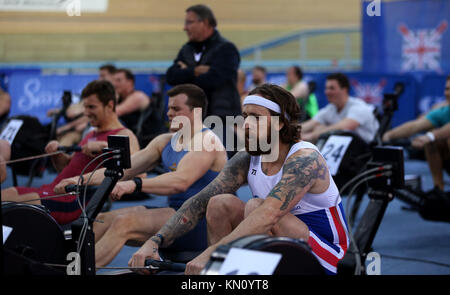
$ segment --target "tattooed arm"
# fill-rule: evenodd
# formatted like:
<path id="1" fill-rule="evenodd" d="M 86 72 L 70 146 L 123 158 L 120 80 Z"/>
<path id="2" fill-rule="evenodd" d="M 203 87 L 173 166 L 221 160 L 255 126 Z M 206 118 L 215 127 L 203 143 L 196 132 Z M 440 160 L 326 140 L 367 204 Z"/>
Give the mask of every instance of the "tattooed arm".
<path id="1" fill-rule="evenodd" d="M 239 152 L 228 162 L 218 176 L 208 185 L 201 191 L 184 202 L 182 206 L 166 223 L 156 235 L 152 237 L 142 246 L 140 250 L 133 255 L 129 262 L 129 267 L 134 267 L 143 266 L 146 258 L 159 259 L 158 250 L 160 246 L 168 246 L 177 238 L 192 230 L 197 224 L 201 218 L 205 216 L 207 205 L 210 198 L 218 194 L 233 193 L 242 185 L 247 182 L 247 175 L 250 162 L 250 155 L 246 152 Z"/>
<path id="2" fill-rule="evenodd" d="M 187 264 L 186 274 L 195 274 L 200 272 L 206 264 L 210 256 L 218 246 L 229 243 L 241 237 L 256 234 L 263 234 L 269 232 L 276 223 L 296 205 L 307 191 L 318 192 L 325 191 L 329 184 L 329 176 L 327 166 L 325 160 L 316 151 L 309 149 L 304 149 L 293 154 L 286 162 L 283 168 L 283 174 L 281 179 L 269 194 L 261 205 L 253 211 L 227 236 L 222 239 L 216 244 L 209 247 L 201 254 L 192 261 Z"/>
<path id="3" fill-rule="evenodd" d="M 234 193 L 242 185 L 246 182 L 247 178 L 248 169 L 250 161 L 250 155 L 245 152 L 238 152 L 227 164 L 217 177 L 207 186 L 197 194 L 187 200 L 171 219 L 164 225 L 158 233 L 164 237 L 164 246 L 168 246 L 178 237 L 188 232 L 193 229 L 201 218 L 205 216 L 207 205 L 210 198 L 216 195 L 227 193 Z"/>
<path id="4" fill-rule="evenodd" d="M 317 184 L 322 186 L 326 189 L 329 183 L 327 166 L 325 161 L 315 150 L 307 149 L 294 153 L 286 162 L 283 168 L 283 174 L 281 179 L 268 195 L 262 204 L 256 209 L 227 237 L 225 242 L 230 242 L 242 236 L 248 235 L 265 233 L 271 230 L 272 227 L 299 202 L 301 198 Z"/>

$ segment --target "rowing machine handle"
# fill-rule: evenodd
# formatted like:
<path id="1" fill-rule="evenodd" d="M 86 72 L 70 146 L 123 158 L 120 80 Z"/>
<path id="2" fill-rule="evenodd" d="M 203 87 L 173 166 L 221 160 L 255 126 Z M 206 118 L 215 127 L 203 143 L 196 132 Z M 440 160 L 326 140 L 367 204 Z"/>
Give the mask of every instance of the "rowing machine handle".
<path id="1" fill-rule="evenodd" d="M 186 267 L 186 264 L 182 263 L 178 263 L 165 261 L 162 261 L 150 259 L 146 259 L 145 262 L 145 266 L 152 266 L 157 268 L 160 270 L 165 270 L 177 272 L 184 272 Z"/>
<path id="2" fill-rule="evenodd" d="M 77 191 L 78 187 L 78 186 L 74 184 L 70 184 L 65 186 L 65 191 L 69 193 L 69 192 L 73 192 Z"/>
<path id="3" fill-rule="evenodd" d="M 72 145 L 74 146 L 60 146 L 56 149 L 59 151 L 62 151 L 67 153 L 72 152 L 81 152 L 81 147 L 76 145 Z"/>

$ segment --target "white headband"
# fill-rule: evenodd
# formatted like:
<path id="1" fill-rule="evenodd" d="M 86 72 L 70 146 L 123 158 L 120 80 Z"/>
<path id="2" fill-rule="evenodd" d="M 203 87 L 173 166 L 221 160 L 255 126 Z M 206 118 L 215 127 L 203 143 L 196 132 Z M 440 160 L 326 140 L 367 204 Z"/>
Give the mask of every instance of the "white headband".
<path id="1" fill-rule="evenodd" d="M 262 106 L 273 111 L 277 113 L 281 113 L 281 109 L 279 105 L 276 103 L 263 97 L 256 95 L 250 95 L 245 98 L 243 102 L 243 105 L 252 104 Z M 285 117 L 289 120 L 290 120 L 289 116 L 285 112 Z"/>

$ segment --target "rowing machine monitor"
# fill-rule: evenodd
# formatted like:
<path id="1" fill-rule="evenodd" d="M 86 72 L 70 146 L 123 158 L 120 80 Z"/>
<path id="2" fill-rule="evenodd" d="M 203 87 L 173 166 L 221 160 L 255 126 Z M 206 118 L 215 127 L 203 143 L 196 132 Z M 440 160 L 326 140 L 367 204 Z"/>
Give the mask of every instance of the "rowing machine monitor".
<path id="1" fill-rule="evenodd" d="M 108 169 L 114 170 L 121 169 L 126 169 L 131 168 L 130 150 L 129 145 L 129 137 L 120 135 L 109 135 L 108 138 L 108 148 L 104 149 L 107 151 L 112 151 L 114 154 L 119 156 L 114 161 L 110 161 L 106 162 L 104 166 Z"/>
<path id="2" fill-rule="evenodd" d="M 372 160 L 368 163 L 367 168 L 368 169 L 386 165 L 391 165 L 391 176 L 386 176 L 380 177 L 369 181 L 369 186 L 375 189 L 382 189 L 380 190 L 389 189 L 398 189 L 404 187 L 404 163 L 403 148 L 394 146 L 376 146 L 373 151 L 373 156 Z"/>

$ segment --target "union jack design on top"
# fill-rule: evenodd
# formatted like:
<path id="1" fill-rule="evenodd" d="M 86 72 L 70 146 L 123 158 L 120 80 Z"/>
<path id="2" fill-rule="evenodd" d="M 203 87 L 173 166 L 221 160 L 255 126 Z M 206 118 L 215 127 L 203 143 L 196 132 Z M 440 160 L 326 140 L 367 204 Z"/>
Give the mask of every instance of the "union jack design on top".
<path id="1" fill-rule="evenodd" d="M 443 33 L 447 30 L 448 24 L 446 20 L 443 20 L 437 27 L 430 30 L 424 29 L 414 30 L 416 31 L 411 30 L 404 24 L 399 24 L 398 29 L 403 38 L 402 53 L 403 62 L 402 67 L 402 71 L 415 70 L 431 70 L 441 72 L 440 62 L 441 58 L 441 41 Z"/>

